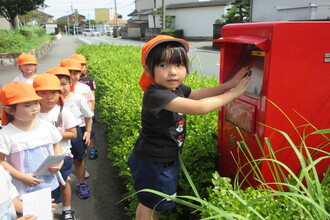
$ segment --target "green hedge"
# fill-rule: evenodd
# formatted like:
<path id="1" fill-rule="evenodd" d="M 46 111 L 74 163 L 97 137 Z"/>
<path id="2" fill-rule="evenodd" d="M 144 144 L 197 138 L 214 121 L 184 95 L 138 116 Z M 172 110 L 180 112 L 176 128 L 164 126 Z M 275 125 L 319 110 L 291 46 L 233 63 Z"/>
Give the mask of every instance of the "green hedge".
<path id="1" fill-rule="evenodd" d="M 164 29 L 166 30 L 161 30 L 160 34 L 165 35 L 173 36 L 174 37 L 179 38 L 183 38 L 184 36 L 184 34 L 183 29 L 169 30 L 171 29 Z"/>
<path id="2" fill-rule="evenodd" d="M 29 52 L 33 49 L 36 49 L 48 41 L 53 39 L 54 37 L 51 36 L 47 34 L 44 28 L 37 26 L 30 26 L 28 27 L 23 27 L 18 29 L 12 30 L 0 30 L 0 52 L 3 53 L 12 53 L 25 52 Z"/>
<path id="3" fill-rule="evenodd" d="M 140 48 L 131 46 L 118 46 L 102 44 L 100 45 L 84 45 L 79 47 L 77 52 L 85 55 L 88 61 L 89 71 L 96 81 L 97 85 L 96 96 L 97 102 L 96 107 L 100 121 L 105 124 L 107 135 L 107 139 L 109 146 L 109 157 L 113 163 L 119 170 L 119 175 L 126 186 L 127 192 L 125 196 L 132 195 L 134 191 L 132 184 L 132 178 L 127 165 L 127 159 L 131 153 L 140 128 L 140 115 L 143 93 L 138 84 L 142 71 L 142 67 L 140 63 Z M 183 159 L 192 178 L 202 198 L 206 198 L 207 194 L 207 189 L 211 184 L 211 178 L 215 168 L 217 125 L 217 111 L 203 116 L 187 116 L 187 136 L 183 151 Z M 217 80 L 213 77 L 206 77 L 201 79 L 196 72 L 190 74 L 185 83 L 195 89 L 217 85 Z M 198 213 L 192 213 L 193 210 L 181 205 L 177 205 L 175 209 L 161 216 L 165 219 L 183 219 L 189 215 L 190 220 L 194 218 L 198 219 Z M 183 173 L 180 173 L 178 195 L 194 195 Z M 134 216 L 137 203 L 135 196 L 131 196 L 125 201 L 128 201 L 127 211 L 129 215 Z"/>

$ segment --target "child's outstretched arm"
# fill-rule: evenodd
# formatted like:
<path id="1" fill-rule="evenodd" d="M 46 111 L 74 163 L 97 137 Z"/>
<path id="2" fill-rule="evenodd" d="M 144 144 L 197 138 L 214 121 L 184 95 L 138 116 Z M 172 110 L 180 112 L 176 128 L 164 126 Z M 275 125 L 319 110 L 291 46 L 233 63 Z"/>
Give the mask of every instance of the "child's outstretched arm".
<path id="1" fill-rule="evenodd" d="M 87 118 L 85 117 L 86 130 L 83 135 L 83 140 L 85 140 L 85 144 L 88 145 L 90 144 L 90 139 L 92 127 L 92 118 Z"/>
<path id="2" fill-rule="evenodd" d="M 0 165 L 2 165 L 5 169 L 9 171 L 12 177 L 24 183 L 25 185 L 30 186 L 34 186 L 39 184 L 43 182 L 43 180 L 38 179 L 34 177 L 32 173 L 28 173 L 26 174 L 19 171 L 9 164 L 5 159 L 6 155 L 2 153 L 0 153 Z"/>
<path id="3" fill-rule="evenodd" d="M 196 100 L 188 98 L 178 97 L 169 102 L 164 108 L 164 109 L 175 112 L 196 115 L 200 115 L 208 113 L 217 109 L 227 104 L 233 100 L 237 98 L 243 94 L 249 86 L 251 82 L 251 76 L 247 76 L 242 78 L 239 82 L 234 88 L 223 94 Z"/>
<path id="4" fill-rule="evenodd" d="M 192 91 L 189 97 L 190 99 L 194 99 L 197 100 L 222 94 L 238 85 L 238 84 L 243 77 L 250 71 L 250 67 L 246 66 L 246 67 L 241 68 L 235 75 L 233 78 L 226 82 L 217 86 L 208 88 L 204 88 L 199 90 L 192 90 Z"/>

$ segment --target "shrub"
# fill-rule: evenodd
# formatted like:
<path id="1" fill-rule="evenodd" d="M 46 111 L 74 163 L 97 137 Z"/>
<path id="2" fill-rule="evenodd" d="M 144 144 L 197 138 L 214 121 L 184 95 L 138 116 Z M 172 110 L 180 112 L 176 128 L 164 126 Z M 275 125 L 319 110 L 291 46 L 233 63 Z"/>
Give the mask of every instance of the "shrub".
<path id="1" fill-rule="evenodd" d="M 164 29 L 166 30 L 161 30 L 160 34 L 172 36 L 178 38 L 183 38 L 184 36 L 183 29 L 169 30 L 171 29 Z"/>
<path id="2" fill-rule="evenodd" d="M 88 61 L 89 72 L 96 81 L 97 85 L 96 96 L 97 101 L 96 108 L 101 122 L 105 124 L 107 135 L 107 139 L 109 146 L 109 157 L 113 163 L 119 170 L 119 174 L 127 188 L 127 192 L 126 196 L 134 194 L 134 190 L 132 184 L 132 178 L 127 165 L 127 161 L 139 133 L 140 125 L 140 115 L 143 93 L 138 84 L 142 71 L 142 67 L 140 63 L 140 48 L 131 46 L 118 46 L 102 44 L 100 45 L 84 45 L 79 47 L 77 52 L 85 55 Z M 206 188 L 211 185 L 210 178 L 215 169 L 215 158 L 217 154 L 216 147 L 217 119 L 217 112 L 212 113 L 204 116 L 187 116 L 187 136 L 182 155 L 183 160 L 186 161 L 188 169 L 191 174 L 191 178 L 195 181 L 196 185 L 200 189 L 200 195 L 205 198 L 207 194 Z M 195 89 L 198 89 L 202 87 L 213 86 L 218 84 L 214 77 L 200 78 L 196 72 L 189 75 L 185 83 Z M 192 214 L 190 209 L 184 206 L 177 205 L 176 209 L 163 215 L 163 219 L 183 219 L 186 215 L 197 218 L 196 214 Z M 178 194 L 194 194 L 184 177 L 180 177 Z M 127 200 L 129 204 L 127 210 L 129 215 L 134 216 L 137 203 L 137 200 L 133 197 L 129 197 Z"/>
<path id="3" fill-rule="evenodd" d="M 35 26 L 30 26 L 28 27 L 24 27 L 14 30 L 0 30 L 0 51 L 3 53 L 29 52 L 33 49 L 36 49 L 48 41 L 52 40 L 51 36 L 47 34 L 46 34 L 45 30 L 41 27 Z"/>

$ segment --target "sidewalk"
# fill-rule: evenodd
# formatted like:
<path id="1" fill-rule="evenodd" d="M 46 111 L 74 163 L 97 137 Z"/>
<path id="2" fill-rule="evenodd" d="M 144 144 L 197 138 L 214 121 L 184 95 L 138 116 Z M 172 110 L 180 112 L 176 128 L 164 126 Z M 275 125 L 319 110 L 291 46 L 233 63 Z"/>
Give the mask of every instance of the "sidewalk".
<path id="1" fill-rule="evenodd" d="M 57 66 L 59 65 L 61 60 L 68 57 L 70 55 L 74 53 L 75 53 L 75 49 L 79 44 L 77 40 L 73 37 L 64 37 L 58 41 L 53 41 L 53 46 L 47 54 L 48 55 L 44 56 L 41 60 L 38 60 L 38 67 L 37 74 L 40 74 L 45 72 L 52 67 Z M 4 85 L 5 84 L 11 82 L 16 76 L 20 74 L 20 72 L 18 68 L 18 66 L 8 66 L 6 67 L 0 67 L 0 84 Z"/>

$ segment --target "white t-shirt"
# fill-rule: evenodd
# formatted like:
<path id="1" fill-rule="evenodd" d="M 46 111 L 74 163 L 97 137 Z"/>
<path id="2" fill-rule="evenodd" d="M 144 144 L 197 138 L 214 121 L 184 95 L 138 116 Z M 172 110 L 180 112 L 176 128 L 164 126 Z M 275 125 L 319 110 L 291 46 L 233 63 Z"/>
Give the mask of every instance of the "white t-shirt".
<path id="1" fill-rule="evenodd" d="M 0 164 L 0 219 L 3 220 L 7 220 L 16 219 L 16 212 L 12 199 L 16 198 L 18 195 L 18 193 L 15 187 L 11 182 L 11 177 L 8 170 L 7 172 Z"/>
<path id="2" fill-rule="evenodd" d="M 38 116 L 43 119 L 49 122 L 53 125 L 58 128 L 59 131 L 66 131 L 71 128 L 73 128 L 79 125 L 77 121 L 71 112 L 65 107 L 64 106 L 61 113 L 61 117 L 62 123 L 58 125 L 57 122 L 60 112 L 60 106 L 56 105 L 54 108 L 47 113 L 39 113 Z M 59 142 L 59 146 L 60 144 L 62 151 L 62 155 L 66 155 L 71 153 L 70 147 L 71 149 L 71 143 L 69 139 L 61 138 L 63 139 Z"/>
<path id="3" fill-rule="evenodd" d="M 21 74 L 17 76 L 13 81 L 13 82 L 17 81 L 21 82 L 25 82 L 29 84 L 33 85 L 33 83 L 34 79 L 28 79 L 26 78 Z"/>
<path id="4" fill-rule="evenodd" d="M 0 130 L 0 152 L 6 155 L 7 162 L 17 170 L 23 173 L 34 173 L 40 165 L 46 158 L 49 155 L 53 155 L 54 151 L 53 144 L 61 141 L 62 137 L 57 128 L 46 121 L 42 119 L 37 119 L 37 125 L 35 129 L 28 131 L 24 131 L 16 127 L 11 122 Z M 19 180 L 13 177 L 12 181 L 19 193 L 18 199 L 21 199 L 22 195 L 31 192 L 50 187 L 52 190 L 56 189 L 59 185 L 57 180 L 55 174 L 50 174 L 52 175 L 39 176 L 35 177 L 42 180 L 45 182 L 33 187 L 29 187 Z"/>
<path id="5" fill-rule="evenodd" d="M 86 100 L 88 102 L 94 101 L 95 99 L 93 94 L 90 88 L 90 87 L 85 84 L 79 82 L 75 85 L 74 86 L 74 93 L 82 95 Z"/>
<path id="6" fill-rule="evenodd" d="M 93 117 L 94 114 L 93 113 L 90 109 L 87 103 L 87 102 L 80 94 L 72 93 L 71 97 L 64 100 L 64 106 L 69 110 L 70 110 L 73 115 L 76 119 L 80 127 L 81 127 L 85 126 L 85 122 L 84 118 L 89 118 Z"/>

